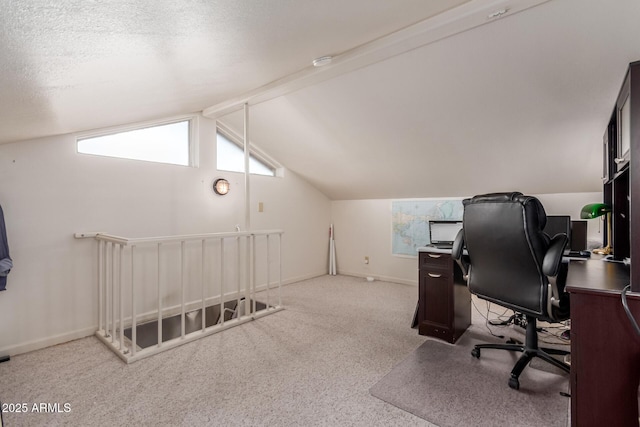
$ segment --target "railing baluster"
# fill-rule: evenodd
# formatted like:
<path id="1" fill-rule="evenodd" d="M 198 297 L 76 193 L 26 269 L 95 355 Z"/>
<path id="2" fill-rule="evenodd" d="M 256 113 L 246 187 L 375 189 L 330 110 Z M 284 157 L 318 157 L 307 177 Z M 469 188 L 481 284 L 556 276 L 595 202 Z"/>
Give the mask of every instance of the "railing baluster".
<path id="1" fill-rule="evenodd" d="M 112 269 L 111 282 L 112 299 L 111 297 L 112 305 L 112 329 L 111 338 L 112 344 L 115 340 L 116 330 L 116 301 L 115 296 L 116 264 L 116 245 L 112 243 Z"/>
<path id="2" fill-rule="evenodd" d="M 236 314 L 236 318 L 240 319 L 241 297 L 241 264 L 240 241 L 240 237 L 236 238 L 237 242 L 236 249 L 237 272 L 236 276 L 237 288 L 237 293 Z M 246 309 L 246 303 L 245 306 Z"/>
<path id="3" fill-rule="evenodd" d="M 123 294 L 123 279 L 124 271 L 122 267 L 123 261 L 123 249 L 122 245 L 118 245 L 118 275 L 119 277 L 118 282 L 119 288 L 118 292 L 119 296 L 119 341 L 120 351 L 124 351 L 124 325 Z"/>
<path id="4" fill-rule="evenodd" d="M 250 264 L 250 280 L 251 296 L 250 300 L 252 305 L 251 310 L 252 315 L 255 315 L 256 311 L 256 252 L 256 248 L 255 235 L 251 235 L 249 238 L 251 248 L 249 252 Z"/>
<path id="5" fill-rule="evenodd" d="M 103 293 L 105 288 L 103 272 L 104 262 L 103 257 L 105 241 L 99 241 L 98 246 L 98 280 L 99 314 L 98 330 L 104 333 L 103 329 L 104 301 Z"/>
<path id="6" fill-rule="evenodd" d="M 132 316 L 131 337 L 132 335 L 131 352 L 132 356 L 135 356 L 136 352 L 137 342 L 137 324 L 136 317 L 137 315 L 136 310 L 135 287 L 134 274 L 135 258 L 134 253 L 136 245 L 131 246 L 131 308 Z"/>
<path id="7" fill-rule="evenodd" d="M 202 311 L 201 315 L 202 319 L 202 331 L 204 334 L 206 326 L 206 295 L 205 288 L 206 290 L 205 283 L 205 249 L 206 245 L 205 243 L 205 239 L 202 240 L 201 261 L 201 272 L 202 294 Z"/>
<path id="8" fill-rule="evenodd" d="M 278 279 L 278 307 L 282 306 L 282 297 L 281 293 L 282 277 L 282 235 L 280 232 L 278 235 L 278 259 L 279 265 L 278 270 L 279 268 Z"/>
<path id="9" fill-rule="evenodd" d="M 271 269 L 270 260 L 270 235 L 266 235 L 266 262 L 267 266 L 266 279 L 266 309 L 268 310 L 270 307 L 270 273 Z"/>
<path id="10" fill-rule="evenodd" d="M 182 296 L 181 301 L 181 338 L 185 338 L 185 276 L 185 269 L 186 271 L 185 262 L 185 242 L 183 239 L 181 242 L 181 266 L 180 271 L 181 293 Z"/>
<path id="11" fill-rule="evenodd" d="M 225 239 L 221 237 L 220 242 L 220 262 L 219 266 L 220 276 L 220 297 L 219 301 L 220 309 L 220 319 L 218 323 L 224 326 L 225 316 L 225 302 L 224 285 L 225 281 L 224 256 L 225 251 L 224 250 L 224 243 Z"/>
<path id="12" fill-rule="evenodd" d="M 162 345 L 162 337 L 163 333 L 162 328 L 162 304 L 161 281 L 161 243 L 157 243 L 157 273 L 158 307 L 157 330 L 158 335 L 157 340 L 157 345 L 159 349 Z"/>
<path id="13" fill-rule="evenodd" d="M 110 303 L 111 305 L 110 293 L 112 290 L 112 286 L 110 286 L 110 282 L 111 278 L 110 274 L 109 253 L 110 253 L 109 248 L 112 243 L 106 242 L 105 245 L 105 267 L 105 315 L 105 336 L 106 338 L 110 337 Z"/>

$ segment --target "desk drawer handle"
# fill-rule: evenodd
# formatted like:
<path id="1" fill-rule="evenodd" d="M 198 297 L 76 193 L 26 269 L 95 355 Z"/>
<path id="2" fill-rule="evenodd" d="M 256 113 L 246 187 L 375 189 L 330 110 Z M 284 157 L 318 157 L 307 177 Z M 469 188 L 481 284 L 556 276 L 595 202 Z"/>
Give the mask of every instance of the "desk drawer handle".
<path id="1" fill-rule="evenodd" d="M 442 277 L 442 274 L 428 273 L 429 276 L 433 278 L 438 278 Z"/>
<path id="2" fill-rule="evenodd" d="M 440 254 L 436 254 L 428 253 L 428 256 L 432 258 L 440 258 L 441 256 Z"/>

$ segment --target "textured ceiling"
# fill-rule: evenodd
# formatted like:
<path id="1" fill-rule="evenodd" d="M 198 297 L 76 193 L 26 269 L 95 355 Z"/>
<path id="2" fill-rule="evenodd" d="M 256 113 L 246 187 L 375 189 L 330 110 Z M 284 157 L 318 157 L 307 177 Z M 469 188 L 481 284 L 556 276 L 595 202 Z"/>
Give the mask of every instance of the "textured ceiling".
<path id="1" fill-rule="evenodd" d="M 238 95 L 309 66 L 315 57 L 330 54 L 337 54 L 441 12 L 467 0 L 403 0 L 399 2 L 384 0 L 242 0 L 106 0 L 0 0 L 0 94 L 0 143 L 108 126 L 198 111 Z"/>
<path id="2" fill-rule="evenodd" d="M 332 199 L 461 196 L 490 191 L 517 190 L 536 194 L 601 190 L 601 139 L 628 63 L 640 59 L 640 1 L 554 0 L 409 50 L 250 107 L 252 143 L 292 171 L 302 176 Z M 235 98 L 308 67 L 314 57 L 340 54 L 445 11 L 453 15 L 467 6 L 505 5 L 505 1 L 343 0 L 186 0 L 180 1 L 0 0 L 0 143 L 98 128 L 199 111 Z M 231 114 L 221 120 L 240 130 L 241 114 Z M 512 7 L 531 0 L 512 0 Z"/>

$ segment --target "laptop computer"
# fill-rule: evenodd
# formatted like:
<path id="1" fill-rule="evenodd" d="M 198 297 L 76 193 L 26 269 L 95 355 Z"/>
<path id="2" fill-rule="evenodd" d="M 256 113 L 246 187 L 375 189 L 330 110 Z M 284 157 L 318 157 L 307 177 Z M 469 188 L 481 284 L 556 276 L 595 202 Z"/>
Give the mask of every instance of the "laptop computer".
<path id="1" fill-rule="evenodd" d="M 463 224 L 462 221 L 430 220 L 429 221 L 430 245 L 442 249 L 451 249 L 454 241 L 458 233 L 462 228 Z"/>

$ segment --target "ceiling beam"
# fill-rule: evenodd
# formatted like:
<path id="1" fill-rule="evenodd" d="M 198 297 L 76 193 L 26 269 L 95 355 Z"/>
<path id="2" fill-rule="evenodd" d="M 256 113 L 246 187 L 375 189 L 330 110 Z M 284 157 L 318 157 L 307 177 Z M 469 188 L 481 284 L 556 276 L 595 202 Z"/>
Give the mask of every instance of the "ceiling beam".
<path id="1" fill-rule="evenodd" d="M 205 117 L 215 119 L 243 108 L 244 104 L 255 105 L 330 79 L 421 47 L 517 13 L 547 2 L 551 0 L 473 0 L 457 7 L 405 28 L 333 56 L 329 64 L 317 68 L 311 64 L 303 69 L 262 86 L 242 95 L 204 109 L 202 113 Z"/>

